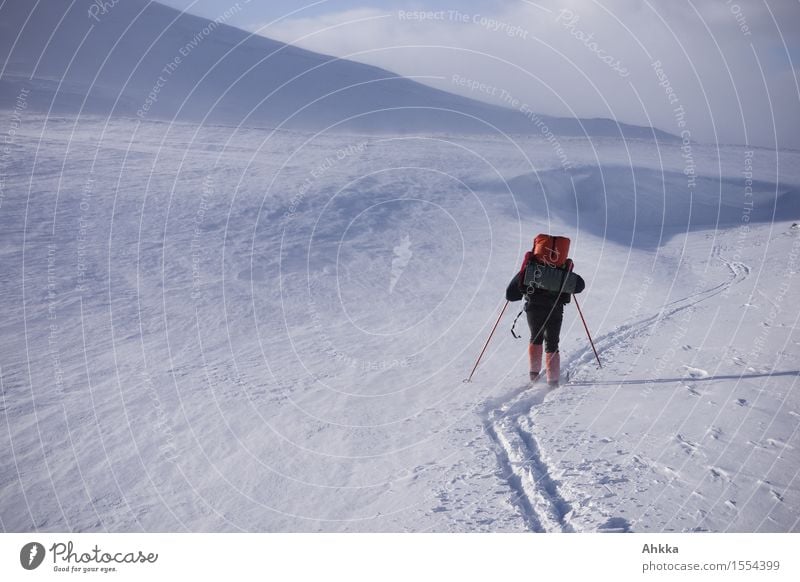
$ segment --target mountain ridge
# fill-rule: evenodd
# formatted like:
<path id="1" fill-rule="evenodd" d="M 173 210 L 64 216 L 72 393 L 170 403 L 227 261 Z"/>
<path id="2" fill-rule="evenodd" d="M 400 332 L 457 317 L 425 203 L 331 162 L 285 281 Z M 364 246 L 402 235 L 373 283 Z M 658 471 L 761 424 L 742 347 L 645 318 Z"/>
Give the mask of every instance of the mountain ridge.
<path id="1" fill-rule="evenodd" d="M 226 25 L 231 9 L 213 21 L 157 3 L 137 0 L 108 4 L 103 14 L 92 0 L 41 0 L 33 5 L 23 0 L 7 0 L 0 8 L 0 102 L 11 105 L 24 87 L 32 90 L 25 103 L 31 110 L 64 113 L 113 114 L 163 120 L 198 121 L 228 125 L 280 126 L 289 129 L 330 129 L 370 132 L 434 132 L 489 133 L 499 130 L 508 133 L 539 134 L 541 128 L 520 112 L 440 90 L 381 68 L 315 52 Z M 560 118 L 536 114 L 554 135 L 675 140 L 675 135 L 653 128 L 623 124 L 607 118 Z"/>

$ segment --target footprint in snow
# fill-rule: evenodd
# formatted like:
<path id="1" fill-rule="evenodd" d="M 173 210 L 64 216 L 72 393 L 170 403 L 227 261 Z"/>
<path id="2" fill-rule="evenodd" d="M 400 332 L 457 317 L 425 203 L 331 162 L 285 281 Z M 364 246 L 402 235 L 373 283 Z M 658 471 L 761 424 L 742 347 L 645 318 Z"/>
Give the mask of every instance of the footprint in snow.
<path id="1" fill-rule="evenodd" d="M 675 437 L 678 443 L 685 452 L 690 455 L 694 454 L 698 446 L 696 443 L 688 439 L 679 433 Z"/>
<path id="2" fill-rule="evenodd" d="M 727 472 L 722 469 L 718 467 L 710 466 L 708 468 L 711 474 L 714 479 L 724 479 L 730 482 L 730 478 Z"/>
<path id="3" fill-rule="evenodd" d="M 709 375 L 707 371 L 699 368 L 695 368 L 687 365 L 682 366 L 687 370 L 688 375 L 692 378 L 707 378 Z"/>
<path id="4" fill-rule="evenodd" d="M 612 517 L 598 527 L 598 533 L 631 533 L 631 524 L 625 519 L 621 517 Z"/>
<path id="5" fill-rule="evenodd" d="M 690 395 L 697 397 L 701 395 L 700 393 L 694 386 L 690 385 L 685 385 L 684 388 L 686 388 Z"/>

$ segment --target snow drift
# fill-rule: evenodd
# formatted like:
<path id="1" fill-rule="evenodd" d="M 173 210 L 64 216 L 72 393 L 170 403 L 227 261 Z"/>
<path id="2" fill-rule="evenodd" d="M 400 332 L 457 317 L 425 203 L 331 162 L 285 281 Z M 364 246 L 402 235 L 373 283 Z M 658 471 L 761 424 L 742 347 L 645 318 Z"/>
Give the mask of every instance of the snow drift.
<path id="1" fill-rule="evenodd" d="M 681 153 L 643 142 L 631 153 L 619 141 L 562 140 L 576 169 L 561 176 L 558 158 L 545 140 L 422 136 L 341 136 L 105 119 L 39 117 L 22 114 L 3 166 L 7 176 L 0 214 L 1 290 L 4 308 L 1 341 L 0 524 L 9 531 L 796 531 L 798 527 L 798 307 L 795 303 L 800 237 L 792 194 L 800 182 L 798 153 L 697 145 L 700 176 L 724 168 L 721 179 L 698 180 L 701 222 L 689 224 Z M 513 310 L 503 322 L 471 384 L 462 384 L 502 304 L 503 291 L 535 233 L 548 230 L 570 235 L 576 268 L 589 285 L 580 298 L 605 366 L 597 371 L 575 312 L 567 310 L 560 350 L 574 383 L 549 392 L 528 386 L 524 344 L 507 333 Z M 733 224 L 737 180 L 741 204 L 746 201 L 742 161 L 749 157 L 764 201 L 755 216 L 773 209 L 774 221 Z M 604 215 L 616 229 L 637 216 L 632 245 L 596 235 Z M 607 212 L 591 207 L 591 192 L 605 186 Z M 548 207 L 526 199 L 547 194 Z M 620 167 L 627 159 L 637 182 Z M 644 170 L 664 165 L 663 177 Z"/>

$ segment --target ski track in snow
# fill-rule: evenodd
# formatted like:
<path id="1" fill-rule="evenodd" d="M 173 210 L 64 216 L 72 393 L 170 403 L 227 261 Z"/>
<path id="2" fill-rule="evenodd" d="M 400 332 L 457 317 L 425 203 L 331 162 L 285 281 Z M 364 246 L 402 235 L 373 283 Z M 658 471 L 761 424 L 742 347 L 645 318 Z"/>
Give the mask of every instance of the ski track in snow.
<path id="1" fill-rule="evenodd" d="M 552 478 L 548 467 L 542 456 L 539 444 L 531 431 L 524 428 L 531 423 L 530 413 L 543 402 L 550 390 L 545 384 L 531 387 L 526 385 L 515 391 L 505 400 L 489 401 L 484 408 L 482 414 L 485 431 L 495 446 L 500 474 L 514 493 L 513 503 L 529 531 L 545 533 L 575 531 L 569 520 L 572 505 L 560 495 L 558 481 Z M 725 260 L 717 244 L 712 251 L 712 257 L 724 263 L 731 272 L 730 280 L 695 292 L 664 305 L 658 313 L 628 324 L 623 324 L 594 340 L 599 354 L 626 349 L 649 328 L 723 292 L 730 287 L 745 280 L 750 275 L 750 268 L 744 263 Z M 591 347 L 585 347 L 567 360 L 564 368 L 572 379 L 595 361 Z"/>
<path id="2" fill-rule="evenodd" d="M 719 248 L 715 247 L 713 255 L 725 264 L 731 272 L 731 276 L 729 280 L 706 289 L 693 292 L 687 296 L 665 304 L 658 313 L 629 324 L 622 324 L 609 332 L 598 337 L 594 341 L 598 353 L 603 352 L 607 353 L 628 348 L 634 340 L 647 333 L 648 328 L 670 318 L 707 300 L 726 291 L 730 287 L 745 280 L 750 275 L 750 268 L 743 263 L 727 261 L 719 255 Z M 591 347 L 584 347 L 572 357 L 568 359 L 566 367 L 573 378 L 587 367 L 594 364 L 595 358 Z"/>
<path id="3" fill-rule="evenodd" d="M 574 531 L 566 519 L 570 506 L 560 495 L 556 483 L 550 476 L 548 468 L 540 454 L 538 444 L 532 434 L 523 428 L 522 423 L 531 409 L 542 402 L 548 390 L 545 385 L 532 390 L 522 389 L 516 396 L 497 408 L 487 407 L 484 411 L 484 430 L 496 445 L 496 453 L 502 476 L 508 483 L 515 496 L 513 501 L 528 529 L 537 532 L 565 532 Z"/>

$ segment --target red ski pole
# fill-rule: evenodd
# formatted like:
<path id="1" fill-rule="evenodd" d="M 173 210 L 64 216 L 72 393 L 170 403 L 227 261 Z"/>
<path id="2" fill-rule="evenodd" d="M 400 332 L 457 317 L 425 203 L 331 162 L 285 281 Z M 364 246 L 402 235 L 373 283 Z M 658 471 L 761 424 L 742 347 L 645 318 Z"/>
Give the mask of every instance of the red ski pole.
<path id="1" fill-rule="evenodd" d="M 574 300 L 582 321 L 589 340 L 595 356 L 597 360 L 599 368 L 603 368 L 601 363 L 590 333 L 581 309 L 578 301 L 576 296 L 573 295 Z"/>
<path id="2" fill-rule="evenodd" d="M 468 378 L 463 381 L 465 383 L 469 383 L 489 343 L 504 313 L 508 305 L 509 301 L 506 301 L 498 317 L 496 322 L 493 327 L 482 349 Z"/>

